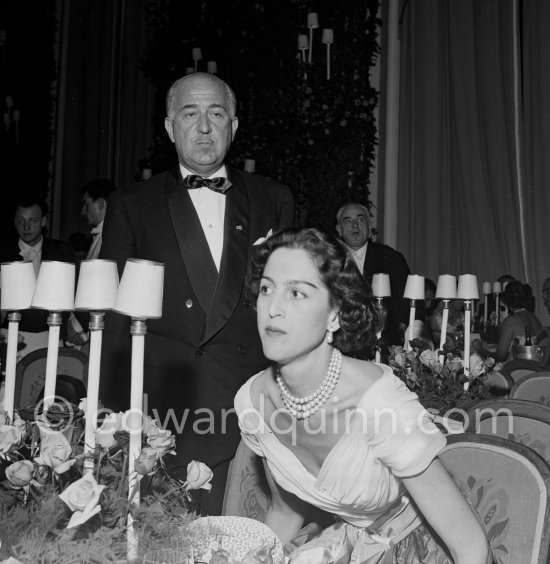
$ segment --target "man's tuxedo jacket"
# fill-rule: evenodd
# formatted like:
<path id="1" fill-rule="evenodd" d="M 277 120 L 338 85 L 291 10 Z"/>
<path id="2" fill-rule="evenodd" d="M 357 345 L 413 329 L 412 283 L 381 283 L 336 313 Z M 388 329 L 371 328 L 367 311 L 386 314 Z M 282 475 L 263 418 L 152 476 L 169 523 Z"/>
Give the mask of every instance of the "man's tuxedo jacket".
<path id="1" fill-rule="evenodd" d="M 140 258 L 163 263 L 165 267 L 162 319 L 148 320 L 145 341 L 144 391 L 147 395 L 148 413 L 156 409 L 162 417 L 172 409 L 177 421 L 170 426 L 177 432 L 184 420 L 185 410 L 189 410 L 183 434 L 178 434 L 178 464 L 195 458 L 212 465 L 234 456 L 239 438 L 233 406 L 234 394 L 248 378 L 269 365 L 263 354 L 256 323 L 255 300 L 245 282 L 247 268 L 253 255 L 255 242 L 270 231 L 292 226 L 294 221 L 294 201 L 289 189 L 276 181 L 227 168 L 232 185 L 226 194 L 223 250 L 219 275 L 215 266 L 195 208 L 182 181 L 179 166 L 126 190 L 114 192 L 110 197 L 105 220 L 100 258 L 117 260 L 120 276 L 127 258 Z M 130 395 L 130 337 L 128 319 L 112 313 L 106 320 L 103 342 L 103 364 L 101 374 L 101 398 L 107 407 L 127 409 Z M 207 432 L 212 421 L 216 434 Z M 203 423 L 192 428 L 198 417 Z"/>
<path id="2" fill-rule="evenodd" d="M 400 323 L 408 324 L 409 305 L 407 300 L 402 299 L 407 279 L 410 272 L 408 265 L 402 253 L 386 245 L 369 240 L 363 270 L 364 277 L 372 284 L 372 278 L 374 273 L 387 273 L 390 277 L 391 298 L 386 298 L 383 302 L 387 311 L 386 327 L 383 332 L 383 337 L 387 344 L 398 344 L 402 342 L 403 335 L 399 328 Z"/>

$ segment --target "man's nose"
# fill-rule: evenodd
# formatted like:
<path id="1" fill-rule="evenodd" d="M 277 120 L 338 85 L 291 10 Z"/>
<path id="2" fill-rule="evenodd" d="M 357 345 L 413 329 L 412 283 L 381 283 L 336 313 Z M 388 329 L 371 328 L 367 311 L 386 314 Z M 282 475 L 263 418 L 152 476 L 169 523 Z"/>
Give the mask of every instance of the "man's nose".
<path id="1" fill-rule="evenodd" d="M 198 126 L 198 130 L 202 133 L 206 133 L 210 132 L 211 128 L 210 122 L 207 114 L 205 113 L 199 116 Z"/>

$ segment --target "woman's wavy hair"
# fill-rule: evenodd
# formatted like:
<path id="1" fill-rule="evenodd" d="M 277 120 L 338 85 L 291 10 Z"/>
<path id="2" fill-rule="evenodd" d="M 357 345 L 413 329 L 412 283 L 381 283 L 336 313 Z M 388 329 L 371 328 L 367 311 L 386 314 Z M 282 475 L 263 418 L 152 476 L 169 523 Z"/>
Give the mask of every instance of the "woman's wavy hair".
<path id="1" fill-rule="evenodd" d="M 511 281 L 506 286 L 502 295 L 502 301 L 509 307 L 513 309 L 519 309 L 524 308 L 529 309 L 534 299 L 531 286 L 529 284 L 525 284 L 520 281 Z"/>
<path id="2" fill-rule="evenodd" d="M 343 244 L 333 237 L 314 228 L 288 229 L 277 232 L 260 245 L 251 267 L 250 276 L 250 285 L 255 296 L 258 296 L 261 277 L 270 255 L 278 248 L 301 249 L 306 252 L 317 267 L 321 278 L 329 292 L 331 306 L 339 307 L 340 329 L 334 333 L 334 346 L 345 352 L 357 351 L 366 346 L 372 348 L 375 343 L 375 335 L 381 324 L 381 317 L 372 295 L 371 287 L 359 271 L 353 259 Z"/>

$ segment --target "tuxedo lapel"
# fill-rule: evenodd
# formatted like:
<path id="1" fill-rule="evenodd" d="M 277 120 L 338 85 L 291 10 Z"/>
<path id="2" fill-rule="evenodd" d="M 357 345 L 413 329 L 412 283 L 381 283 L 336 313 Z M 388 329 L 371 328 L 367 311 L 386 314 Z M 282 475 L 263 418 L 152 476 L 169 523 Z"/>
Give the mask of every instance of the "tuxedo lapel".
<path id="1" fill-rule="evenodd" d="M 378 255 L 377 251 L 375 247 L 371 241 L 369 241 L 367 247 L 363 269 L 363 275 L 370 283 L 372 280 L 373 274 L 378 271 Z"/>
<path id="2" fill-rule="evenodd" d="M 241 177 L 233 172 L 228 168 L 228 176 L 233 186 L 226 192 L 226 199 L 224 225 L 224 240 L 220 272 L 211 307 L 207 317 L 205 328 L 203 333 L 202 342 L 206 342 L 222 328 L 232 315 L 239 301 L 243 288 L 247 267 L 249 243 L 249 203 L 246 187 Z"/>
<path id="3" fill-rule="evenodd" d="M 183 261 L 192 287 L 203 310 L 207 313 L 210 308 L 215 289 L 218 276 L 217 270 L 195 208 L 187 191 L 182 182 L 181 175 L 178 167 L 171 170 L 167 177 L 165 189 L 169 213 Z"/>

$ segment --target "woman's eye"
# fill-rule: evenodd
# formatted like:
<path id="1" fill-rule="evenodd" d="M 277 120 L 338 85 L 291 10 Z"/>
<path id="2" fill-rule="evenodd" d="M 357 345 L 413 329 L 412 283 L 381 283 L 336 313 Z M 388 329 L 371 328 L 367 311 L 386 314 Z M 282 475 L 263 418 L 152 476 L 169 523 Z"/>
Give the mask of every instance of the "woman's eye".
<path id="1" fill-rule="evenodd" d="M 260 294 L 265 295 L 267 295 L 271 293 L 272 292 L 272 288 L 266 285 L 261 285 L 260 288 Z"/>
<path id="2" fill-rule="evenodd" d="M 291 296 L 295 299 L 302 299 L 306 297 L 305 294 L 300 291 L 296 290 L 291 290 Z"/>

